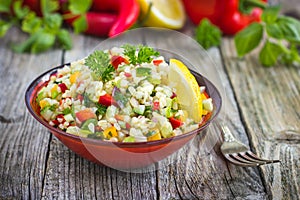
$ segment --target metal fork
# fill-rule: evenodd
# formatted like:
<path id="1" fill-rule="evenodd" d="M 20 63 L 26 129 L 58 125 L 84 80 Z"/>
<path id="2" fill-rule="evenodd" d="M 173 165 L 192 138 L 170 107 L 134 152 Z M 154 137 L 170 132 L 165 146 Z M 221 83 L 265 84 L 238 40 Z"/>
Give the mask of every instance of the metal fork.
<path id="1" fill-rule="evenodd" d="M 224 155 L 226 159 L 234 164 L 242 166 L 257 166 L 272 163 L 276 163 L 281 161 L 279 160 L 269 160 L 260 158 L 255 154 L 251 151 L 250 152 L 249 148 L 235 138 L 234 137 L 229 129 L 224 123 L 220 122 L 218 123 L 221 127 L 224 139 L 224 141 L 222 145 L 221 146 L 221 151 L 223 155 Z"/>

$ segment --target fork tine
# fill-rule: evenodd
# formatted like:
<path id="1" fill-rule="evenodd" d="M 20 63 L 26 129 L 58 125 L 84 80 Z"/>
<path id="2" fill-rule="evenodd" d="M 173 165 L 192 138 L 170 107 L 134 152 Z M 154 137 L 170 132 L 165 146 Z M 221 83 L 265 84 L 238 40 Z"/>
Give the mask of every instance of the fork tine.
<path id="1" fill-rule="evenodd" d="M 234 156 L 231 154 L 226 154 L 224 155 L 227 159 L 228 160 L 234 164 L 242 166 L 258 166 L 258 164 L 254 162 L 250 162 L 246 160 L 242 159 L 241 160 L 238 156 Z"/>
<path id="2" fill-rule="evenodd" d="M 266 164 L 266 161 L 268 160 L 265 160 L 261 159 L 254 154 L 250 151 L 246 151 L 248 152 L 240 152 L 239 155 L 245 159 L 249 161 L 258 163 L 259 164 Z"/>
<path id="3" fill-rule="evenodd" d="M 247 151 L 246 154 L 247 154 L 253 158 L 261 162 L 265 162 L 263 164 L 275 163 L 280 162 L 282 161 L 278 160 L 270 160 L 259 158 L 257 155 L 250 151 Z"/>

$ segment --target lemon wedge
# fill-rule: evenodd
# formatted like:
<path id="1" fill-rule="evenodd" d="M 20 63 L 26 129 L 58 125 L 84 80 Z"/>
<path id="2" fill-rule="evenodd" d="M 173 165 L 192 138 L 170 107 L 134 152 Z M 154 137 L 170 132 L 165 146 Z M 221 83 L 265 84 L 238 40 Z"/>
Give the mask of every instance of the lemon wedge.
<path id="1" fill-rule="evenodd" d="M 157 27 L 161 27 L 173 29 L 179 29 L 183 27 L 184 26 L 185 18 L 185 13 L 183 5 L 181 1 L 179 0 L 138 0 L 140 5 L 141 14 L 141 18 L 145 20 L 144 25 L 149 26 Z M 149 12 L 149 8 L 151 4 L 151 9 Z"/>
<path id="2" fill-rule="evenodd" d="M 202 117 L 202 100 L 200 91 L 199 86 L 195 78 L 191 73 L 187 67 L 180 61 L 176 59 L 170 59 L 170 67 L 168 77 L 169 85 L 173 87 L 175 87 L 178 100 L 182 107 L 182 109 L 187 111 L 190 118 L 191 118 L 196 122 L 200 122 Z"/>

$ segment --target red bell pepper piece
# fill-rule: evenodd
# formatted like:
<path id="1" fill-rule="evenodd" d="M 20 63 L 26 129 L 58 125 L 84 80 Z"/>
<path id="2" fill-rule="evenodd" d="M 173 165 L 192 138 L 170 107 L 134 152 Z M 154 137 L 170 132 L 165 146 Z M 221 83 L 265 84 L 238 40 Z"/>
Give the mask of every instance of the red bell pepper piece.
<path id="1" fill-rule="evenodd" d="M 66 85 L 64 84 L 66 83 L 61 83 L 57 85 L 60 87 L 62 93 L 63 93 L 68 89 Z"/>
<path id="2" fill-rule="evenodd" d="M 180 120 L 173 117 L 171 117 L 170 119 L 169 117 L 169 122 L 170 122 L 173 128 L 174 129 L 175 129 L 183 125 L 183 122 Z"/>
<path id="3" fill-rule="evenodd" d="M 116 103 L 112 96 L 110 94 L 106 94 L 99 97 L 99 104 L 106 106 L 116 105 Z"/>
<path id="4" fill-rule="evenodd" d="M 163 60 L 153 60 L 153 64 L 157 66 L 159 66 L 159 64 L 163 62 Z"/>
<path id="5" fill-rule="evenodd" d="M 116 70 L 120 64 L 123 63 L 129 64 L 128 60 L 121 56 L 113 55 L 115 56 L 112 56 L 111 61 L 112 65 Z"/>
<path id="6" fill-rule="evenodd" d="M 202 19 L 206 18 L 210 20 L 212 23 L 220 28 L 224 34 L 233 35 L 247 26 L 251 23 L 255 21 L 259 21 L 262 13 L 262 9 L 265 5 L 266 0 L 221 0 L 209 0 L 211 1 L 203 0 L 183 0 L 186 12 L 189 17 L 194 24 L 198 25 Z M 243 13 L 243 11 L 239 9 L 241 3 L 245 4 L 249 3 L 253 8 L 250 13 Z"/>

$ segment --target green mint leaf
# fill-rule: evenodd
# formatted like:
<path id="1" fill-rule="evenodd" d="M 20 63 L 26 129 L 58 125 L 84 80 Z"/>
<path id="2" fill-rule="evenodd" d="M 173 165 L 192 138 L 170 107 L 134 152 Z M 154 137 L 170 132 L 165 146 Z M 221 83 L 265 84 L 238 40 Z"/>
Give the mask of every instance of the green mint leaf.
<path id="1" fill-rule="evenodd" d="M 72 40 L 70 35 L 68 31 L 64 29 L 62 29 L 58 32 L 57 37 L 58 41 L 62 47 L 62 48 L 66 50 L 70 50 L 72 47 Z"/>
<path id="2" fill-rule="evenodd" d="M 8 30 L 9 30 L 12 25 L 12 24 L 3 20 L 0 20 L 0 37 L 1 37 L 5 36 Z"/>
<path id="3" fill-rule="evenodd" d="M 271 24 L 275 22 L 276 21 L 281 8 L 280 6 L 268 6 L 270 7 L 266 7 L 261 17 L 262 21 L 266 23 L 267 24 Z"/>
<path id="4" fill-rule="evenodd" d="M 277 44 L 269 41 L 267 40 L 264 46 L 260 52 L 259 57 L 259 59 L 262 65 L 269 67 L 274 65 L 276 64 L 279 57 L 283 52 L 283 51 L 280 45 Z"/>
<path id="5" fill-rule="evenodd" d="M 82 15 L 76 19 L 73 23 L 74 32 L 78 34 L 79 33 L 83 32 L 89 27 L 87 27 L 88 25 L 87 24 L 86 15 Z"/>
<path id="6" fill-rule="evenodd" d="M 53 46 L 55 42 L 55 35 L 48 33 L 44 31 L 43 31 L 39 33 L 38 34 L 36 38 L 36 39 L 32 45 L 30 51 L 32 53 L 39 53 L 47 50 Z"/>
<path id="7" fill-rule="evenodd" d="M 300 21 L 297 20 L 291 17 L 284 16 L 280 16 L 276 22 L 282 31 L 285 39 L 290 42 L 295 42 L 300 43 Z"/>
<path id="8" fill-rule="evenodd" d="M 62 25 L 63 21 L 63 19 L 61 15 L 56 13 L 54 14 L 50 14 L 44 17 L 44 21 L 43 19 L 45 29 L 47 32 L 55 34 L 59 31 Z"/>
<path id="9" fill-rule="evenodd" d="M 89 67 L 95 74 L 98 77 L 96 78 L 101 78 L 103 82 L 105 82 L 111 80 L 113 76 L 112 72 L 116 71 L 115 70 L 111 64 L 111 62 L 108 53 L 98 50 L 96 50 L 85 59 L 85 65 Z"/>
<path id="10" fill-rule="evenodd" d="M 59 2 L 56 0 L 41 0 L 40 2 L 41 6 L 41 10 L 44 16 L 46 16 L 58 10 L 59 8 Z"/>
<path id="11" fill-rule="evenodd" d="M 297 65 L 298 64 L 299 66 L 300 62 L 300 56 L 296 45 L 291 45 L 291 46 L 290 50 L 289 50 L 283 54 L 280 61 L 281 61 L 281 63 L 289 65 L 293 65 L 293 64 Z"/>
<path id="12" fill-rule="evenodd" d="M 30 9 L 27 7 L 23 7 L 22 5 L 22 1 L 20 0 L 16 0 L 18 1 L 14 1 L 13 6 L 13 10 L 15 14 L 16 17 L 21 20 L 30 12 Z"/>
<path id="13" fill-rule="evenodd" d="M 0 13 L 10 13 L 11 9 L 10 11 L 10 5 L 11 7 L 12 0 L 0 0 Z"/>
<path id="14" fill-rule="evenodd" d="M 234 40 L 236 48 L 239 57 L 240 56 L 241 57 L 248 53 L 258 46 L 262 38 L 263 34 L 263 25 L 258 23 L 253 23 L 235 35 Z"/>
<path id="15" fill-rule="evenodd" d="M 87 12 L 91 6 L 92 4 L 92 0 L 79 1 L 77 0 L 69 0 L 69 11 L 70 9 L 71 13 L 76 14 L 83 14 Z"/>
<path id="16" fill-rule="evenodd" d="M 38 29 L 39 31 L 42 25 L 42 21 L 41 18 L 37 17 L 35 13 L 34 12 L 30 12 L 24 19 L 22 22 L 22 28 L 21 26 L 22 31 L 29 33 L 34 33 L 38 31 Z"/>
<path id="17" fill-rule="evenodd" d="M 273 23 L 271 24 L 266 24 L 265 28 L 267 33 L 269 37 L 272 37 L 278 39 L 283 39 L 284 37 L 283 31 L 282 30 L 278 24 L 277 23 Z"/>
<path id="18" fill-rule="evenodd" d="M 218 46 L 220 43 L 222 34 L 219 28 L 211 23 L 208 19 L 203 19 L 197 27 L 195 33 L 195 38 L 196 40 L 204 49 L 208 49 L 213 46 Z"/>

